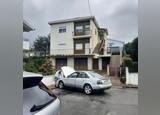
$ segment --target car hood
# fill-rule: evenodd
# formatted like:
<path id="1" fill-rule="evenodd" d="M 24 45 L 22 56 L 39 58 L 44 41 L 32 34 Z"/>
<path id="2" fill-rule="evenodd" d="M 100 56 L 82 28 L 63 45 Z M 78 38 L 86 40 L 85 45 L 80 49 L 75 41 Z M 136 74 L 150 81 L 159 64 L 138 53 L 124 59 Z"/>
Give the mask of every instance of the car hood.
<path id="1" fill-rule="evenodd" d="M 61 69 L 65 77 L 66 77 L 71 74 L 75 72 L 76 71 L 72 68 L 67 66 L 63 66 L 62 68 L 61 66 Z"/>

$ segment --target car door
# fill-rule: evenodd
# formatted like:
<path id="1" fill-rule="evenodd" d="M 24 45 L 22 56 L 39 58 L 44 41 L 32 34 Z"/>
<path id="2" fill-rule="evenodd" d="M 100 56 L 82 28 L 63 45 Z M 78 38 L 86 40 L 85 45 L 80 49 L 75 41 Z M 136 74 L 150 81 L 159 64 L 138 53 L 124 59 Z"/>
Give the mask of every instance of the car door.
<path id="1" fill-rule="evenodd" d="M 84 72 L 79 72 L 79 73 L 76 79 L 76 87 L 79 88 L 83 88 L 84 84 L 87 83 L 87 82 L 89 78 L 89 76 Z"/>
<path id="2" fill-rule="evenodd" d="M 78 73 L 79 72 L 75 72 L 73 73 L 66 78 L 65 79 L 65 85 L 71 87 L 75 87 L 76 86 L 75 82 L 76 84 L 76 80 Z"/>

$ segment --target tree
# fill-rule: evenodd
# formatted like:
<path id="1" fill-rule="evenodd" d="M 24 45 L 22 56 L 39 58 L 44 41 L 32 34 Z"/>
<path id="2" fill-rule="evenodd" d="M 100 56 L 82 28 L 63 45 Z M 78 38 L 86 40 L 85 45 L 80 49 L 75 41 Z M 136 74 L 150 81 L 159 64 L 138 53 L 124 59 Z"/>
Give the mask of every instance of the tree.
<path id="1" fill-rule="evenodd" d="M 38 37 L 34 42 L 34 50 L 39 53 L 40 56 L 45 56 L 46 58 L 47 54 L 51 53 L 50 52 L 50 35 L 46 36 L 48 37 L 44 36 L 38 36 Z"/>
<path id="2" fill-rule="evenodd" d="M 133 61 L 138 62 L 138 37 L 136 38 L 130 43 L 125 44 L 125 48 L 124 46 L 125 50 L 126 54 L 127 54 L 131 57 Z"/>
<path id="3" fill-rule="evenodd" d="M 44 64 L 42 64 L 41 68 L 40 66 L 40 71 L 41 71 L 43 75 L 52 75 L 53 73 L 54 67 L 53 69 L 52 60 L 51 62 L 50 58 L 46 58 Z"/>

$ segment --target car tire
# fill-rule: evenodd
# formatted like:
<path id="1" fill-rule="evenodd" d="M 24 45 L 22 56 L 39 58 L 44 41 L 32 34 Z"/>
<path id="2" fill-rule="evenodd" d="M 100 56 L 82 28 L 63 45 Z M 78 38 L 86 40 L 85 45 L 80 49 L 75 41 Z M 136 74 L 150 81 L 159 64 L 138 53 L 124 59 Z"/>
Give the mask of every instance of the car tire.
<path id="1" fill-rule="evenodd" d="M 83 89 L 85 94 L 90 95 L 91 94 L 93 90 L 91 86 L 92 85 L 87 84 L 85 86 L 84 84 L 84 89 Z"/>
<path id="2" fill-rule="evenodd" d="M 58 85 L 59 88 L 62 89 L 64 88 L 64 84 L 61 80 Z"/>

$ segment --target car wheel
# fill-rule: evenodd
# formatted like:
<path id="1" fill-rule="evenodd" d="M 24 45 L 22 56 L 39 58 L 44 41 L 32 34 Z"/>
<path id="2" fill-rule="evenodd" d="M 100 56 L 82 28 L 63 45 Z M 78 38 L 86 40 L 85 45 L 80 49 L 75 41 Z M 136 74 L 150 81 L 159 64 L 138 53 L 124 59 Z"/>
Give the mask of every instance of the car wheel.
<path id="1" fill-rule="evenodd" d="M 84 90 L 85 94 L 89 95 L 90 94 L 91 94 L 93 90 L 92 91 L 92 87 L 88 84 L 84 86 Z"/>
<path id="2" fill-rule="evenodd" d="M 58 85 L 59 88 L 62 89 L 64 88 L 64 84 L 61 80 Z"/>

